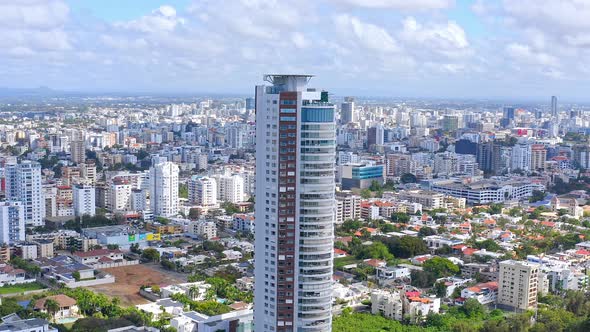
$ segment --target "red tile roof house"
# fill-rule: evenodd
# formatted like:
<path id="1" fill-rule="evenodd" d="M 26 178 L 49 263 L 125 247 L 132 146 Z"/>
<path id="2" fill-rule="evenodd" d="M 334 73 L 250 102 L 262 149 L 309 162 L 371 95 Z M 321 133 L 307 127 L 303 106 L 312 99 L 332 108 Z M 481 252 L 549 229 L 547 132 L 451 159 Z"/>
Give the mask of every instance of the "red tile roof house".
<path id="1" fill-rule="evenodd" d="M 110 263 L 116 261 L 120 261 L 124 260 L 123 252 L 117 249 L 116 250 L 104 249 L 97 249 L 86 252 L 82 252 L 78 251 L 73 253 L 73 258 L 80 263 L 85 264 Z"/>
<path id="2" fill-rule="evenodd" d="M 334 258 L 339 258 L 348 256 L 347 252 L 343 250 L 336 248 L 334 248 Z"/>
<path id="3" fill-rule="evenodd" d="M 429 254 L 425 254 L 427 255 L 422 255 L 413 257 L 410 261 L 414 264 L 421 265 L 426 261 L 432 258 L 433 258 L 433 256 Z"/>
<path id="4" fill-rule="evenodd" d="M 337 237 L 335 238 L 335 242 L 341 242 L 347 245 L 352 241 L 352 236 L 349 236 L 345 237 Z"/>
<path id="5" fill-rule="evenodd" d="M 487 219 L 483 221 L 483 224 L 487 226 L 488 228 L 492 228 L 496 227 L 496 221 L 493 219 Z"/>
<path id="6" fill-rule="evenodd" d="M 35 302 L 35 307 L 34 307 L 36 311 L 47 312 L 47 309 L 45 308 L 45 304 L 48 299 L 56 301 L 60 309 L 53 314 L 52 319 L 55 321 L 62 318 L 78 317 L 78 308 L 76 300 L 63 294 L 58 295 L 50 296 L 40 299 Z"/>
<path id="7" fill-rule="evenodd" d="M 382 260 L 376 259 L 367 259 L 363 261 L 366 264 L 376 268 L 379 267 L 383 267 L 387 265 L 387 262 Z"/>

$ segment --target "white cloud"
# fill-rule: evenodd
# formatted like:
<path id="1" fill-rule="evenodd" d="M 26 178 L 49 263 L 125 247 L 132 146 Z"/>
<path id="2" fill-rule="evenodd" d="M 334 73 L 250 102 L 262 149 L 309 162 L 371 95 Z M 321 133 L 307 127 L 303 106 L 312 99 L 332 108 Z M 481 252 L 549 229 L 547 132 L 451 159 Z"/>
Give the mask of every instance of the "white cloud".
<path id="1" fill-rule="evenodd" d="M 555 57 L 549 54 L 539 51 L 534 51 L 530 46 L 516 43 L 512 43 L 506 46 L 506 52 L 510 57 L 518 62 L 528 65 L 535 65 L 555 67 L 559 66 L 559 60 Z"/>
<path id="2" fill-rule="evenodd" d="M 12 56 L 25 56 L 29 57 L 41 52 L 67 51 L 72 48 L 70 37 L 64 29 L 69 13 L 69 9 L 63 1 L 57 0 L 34 0 L 12 1 L 0 0 L 0 53 L 5 53 Z"/>
<path id="3" fill-rule="evenodd" d="M 358 7 L 375 8 L 387 8 L 401 10 L 426 10 L 445 9 L 450 7 L 454 4 L 454 0 L 331 0 L 336 3 L 353 5 Z"/>
<path id="4" fill-rule="evenodd" d="M 31 56 L 35 54 L 35 52 L 29 48 L 25 47 L 15 47 L 7 50 L 7 54 L 11 56 L 19 58 L 22 57 L 27 57 Z"/>
<path id="5" fill-rule="evenodd" d="M 399 36 L 408 44 L 419 45 L 426 48 L 431 51 L 451 57 L 464 55 L 468 52 L 469 44 L 465 31 L 459 25 L 454 22 L 448 22 L 445 24 L 431 24 L 425 27 L 419 23 L 412 17 L 408 17 L 403 22 L 403 28 Z"/>
<path id="6" fill-rule="evenodd" d="M 570 45 L 574 47 L 586 48 L 590 47 L 590 34 L 586 33 L 582 34 L 578 33 L 579 34 L 567 35 L 565 37 L 565 41 Z"/>
<path id="7" fill-rule="evenodd" d="M 34 29 L 49 29 L 62 26 L 68 18 L 69 10 L 68 6 L 62 0 L 28 0 L 24 1 L 12 0 L 0 1 L 0 28 L 4 27 Z"/>
<path id="8" fill-rule="evenodd" d="M 295 32 L 291 34 L 291 39 L 293 43 L 296 47 L 301 49 L 306 48 L 310 46 L 310 42 L 305 36 L 305 35 L 299 32 Z"/>
<path id="9" fill-rule="evenodd" d="M 115 23 L 114 26 L 148 33 L 172 32 L 176 27 L 185 23 L 185 19 L 181 17 L 177 17 L 175 8 L 167 5 L 164 5 L 155 10 L 150 14 L 142 17 L 136 20 Z"/>
<path id="10" fill-rule="evenodd" d="M 374 51 L 381 53 L 390 53 L 399 51 L 399 46 L 393 37 L 385 29 L 374 24 L 364 22 L 353 16 L 342 14 L 335 17 L 336 28 L 341 33 L 343 37 L 367 50 Z"/>
<path id="11" fill-rule="evenodd" d="M 373 87 L 394 86 L 398 94 L 415 88 L 418 95 L 420 91 L 470 87 L 469 80 L 500 82 L 510 76 L 512 87 L 521 83 L 547 81 L 571 76 L 581 78 L 590 70 L 579 63 L 590 54 L 590 22 L 578 22 L 581 16 L 590 17 L 586 12 L 590 0 L 563 0 L 565 8 L 556 8 L 557 0 L 537 1 L 527 0 L 496 2 L 478 0 L 472 5 L 458 2 L 460 6 L 470 6 L 480 17 L 484 33 L 475 34 L 449 19 L 447 9 L 456 4 L 452 0 L 194 0 L 189 9 L 165 5 L 154 9 L 151 13 L 115 23 L 79 15 L 92 15 L 69 10 L 65 0 L 0 0 L 0 62 L 4 75 L 0 75 L 0 85 L 21 84 L 37 82 L 56 87 L 100 87 L 111 90 L 123 89 L 156 90 L 163 87 L 155 82 L 167 82 L 163 88 L 186 90 L 201 89 L 225 91 L 247 85 L 269 71 L 298 71 L 316 74 L 325 88 L 362 86 Z M 420 11 L 407 18 L 407 11 Z M 567 15 L 573 15 L 574 22 L 567 22 Z M 572 13 L 574 6 L 579 6 L 579 13 Z M 551 9 L 541 8 L 545 2 Z M 415 82 L 414 88 L 406 82 Z"/>
<path id="12" fill-rule="evenodd" d="M 590 1 L 584 0 L 546 0 L 542 1 L 534 0 L 503 0 L 503 7 L 507 14 L 518 19 L 519 25 L 524 23 L 548 30 L 573 29 L 590 29 Z"/>

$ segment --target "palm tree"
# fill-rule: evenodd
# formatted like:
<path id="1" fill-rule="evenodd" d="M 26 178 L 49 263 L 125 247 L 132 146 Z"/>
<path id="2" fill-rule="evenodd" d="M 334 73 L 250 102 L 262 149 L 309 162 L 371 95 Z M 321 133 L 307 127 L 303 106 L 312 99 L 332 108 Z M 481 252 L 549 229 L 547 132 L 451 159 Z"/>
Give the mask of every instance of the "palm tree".
<path id="1" fill-rule="evenodd" d="M 45 302 L 44 305 L 44 309 L 49 313 L 52 318 L 55 318 L 55 313 L 56 313 L 60 310 L 60 306 L 58 302 L 56 300 L 48 298 Z"/>
<path id="2" fill-rule="evenodd" d="M 190 286 L 188 294 L 191 299 L 192 300 L 196 300 L 200 294 L 198 286 L 194 285 L 193 285 L 191 286 Z"/>

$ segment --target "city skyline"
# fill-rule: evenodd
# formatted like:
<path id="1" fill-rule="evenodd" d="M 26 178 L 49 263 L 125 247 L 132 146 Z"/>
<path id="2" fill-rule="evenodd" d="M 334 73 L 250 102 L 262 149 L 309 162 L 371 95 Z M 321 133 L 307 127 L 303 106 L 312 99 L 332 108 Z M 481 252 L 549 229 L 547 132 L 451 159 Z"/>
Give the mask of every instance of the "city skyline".
<path id="1" fill-rule="evenodd" d="M 584 94 L 588 87 L 588 68 L 575 60 L 586 55 L 585 42 L 589 29 L 583 18 L 590 10 L 590 6 L 574 1 L 547 1 L 542 4 L 531 1 L 475 1 L 427 0 L 408 2 L 395 0 L 297 1 L 247 1 L 203 2 L 184 0 L 160 1 L 131 1 L 123 6 L 110 1 L 32 1 L 0 4 L 2 22 L 0 33 L 6 43 L 0 52 L 0 60 L 7 65 L 0 69 L 0 87 L 27 88 L 46 86 L 63 91 L 97 92 L 224 93 L 252 94 L 251 85 L 265 72 L 300 72 L 317 74 L 317 84 L 339 95 L 446 98 L 534 99 L 544 100 L 553 95 L 564 101 L 588 101 Z"/>

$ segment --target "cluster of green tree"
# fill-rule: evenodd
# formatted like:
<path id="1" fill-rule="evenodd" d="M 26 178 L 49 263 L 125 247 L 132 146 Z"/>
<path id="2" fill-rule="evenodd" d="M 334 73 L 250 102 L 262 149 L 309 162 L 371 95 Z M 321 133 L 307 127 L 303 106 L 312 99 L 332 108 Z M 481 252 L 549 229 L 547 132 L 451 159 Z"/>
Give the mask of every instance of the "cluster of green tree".
<path id="1" fill-rule="evenodd" d="M 564 135 L 563 140 L 566 141 L 574 143 L 584 143 L 588 142 L 588 136 L 583 133 L 569 132 Z"/>
<path id="2" fill-rule="evenodd" d="M 377 242 L 381 242 L 387 246 L 390 253 L 394 255 L 394 257 L 399 258 L 409 258 L 417 255 L 424 254 L 428 252 L 428 248 L 423 240 L 419 238 L 410 236 L 396 237 L 389 237 L 377 236 L 372 238 L 372 241 Z"/>
<path id="3" fill-rule="evenodd" d="M 573 231 L 565 234 L 561 234 L 557 232 L 552 231 L 544 236 L 544 238 L 538 239 L 526 239 L 521 241 L 520 245 L 514 248 L 515 253 L 517 258 L 525 260 L 528 255 L 536 255 L 554 250 L 567 250 L 575 248 L 575 244 L 581 242 L 580 234 L 586 236 L 590 234 L 582 234 Z"/>
<path id="4" fill-rule="evenodd" d="M 374 274 L 374 268 L 361 262 L 361 260 L 368 259 L 379 259 L 387 261 L 391 264 L 396 264 L 395 258 L 408 258 L 420 254 L 426 253 L 428 250 L 424 242 L 418 238 L 406 236 L 400 238 L 376 237 L 371 238 L 371 244 L 367 245 L 363 245 L 362 241 L 356 236 L 347 246 L 340 242 L 336 243 L 336 247 L 347 251 L 352 255 L 348 257 L 335 259 L 335 265 L 337 269 L 342 269 L 343 266 L 350 264 L 357 263 L 357 268 L 351 271 L 359 280 L 365 280 L 370 276 Z"/>
<path id="5" fill-rule="evenodd" d="M 373 241 L 370 245 L 366 246 L 362 245 L 359 247 L 355 247 L 351 250 L 356 252 L 355 255 L 358 259 L 379 259 L 387 261 L 391 261 L 394 257 L 389 251 L 388 247 L 384 243 L 377 241 Z"/>
<path id="6" fill-rule="evenodd" d="M 559 195 L 563 195 L 575 190 L 581 190 L 588 189 L 590 182 L 590 178 L 586 177 L 582 177 L 578 179 L 571 179 L 568 183 L 564 182 L 560 177 L 555 177 L 554 184 L 551 188 L 551 192 L 555 193 Z"/>
<path id="7" fill-rule="evenodd" d="M 179 187 L 178 192 L 179 198 L 188 199 L 188 186 L 186 183 L 182 183 L 178 185 L 180 186 Z"/>
<path id="8" fill-rule="evenodd" d="M 47 153 L 43 158 L 39 159 L 38 160 L 38 161 L 41 165 L 42 169 L 51 169 L 55 167 L 59 162 L 59 158 L 56 156 L 55 155 L 50 157 L 49 156 Z"/>
<path id="9" fill-rule="evenodd" d="M 168 259 L 164 258 L 163 257 L 160 261 L 160 265 L 165 269 L 168 270 L 173 271 L 177 269 L 177 265 L 173 262 Z"/>
<path id="10" fill-rule="evenodd" d="M 232 311 L 231 307 L 229 305 L 220 302 L 215 299 L 209 299 L 202 301 L 195 301 L 191 299 L 185 294 L 176 293 L 171 295 L 171 299 L 180 302 L 184 304 L 190 309 L 209 316 L 213 316 L 223 314 Z"/>
<path id="11" fill-rule="evenodd" d="M 163 331 L 172 331 L 163 326 L 169 324 L 170 317 L 165 316 L 156 321 L 152 321 L 152 316 L 133 307 L 134 306 L 125 308 L 120 305 L 120 299 L 115 297 L 111 299 L 105 295 L 92 292 L 91 290 L 84 288 L 78 288 L 72 289 L 64 288 L 62 289 L 49 291 L 43 294 L 37 294 L 32 297 L 30 308 L 25 309 L 23 318 L 31 317 L 36 315 L 35 313 L 27 314 L 27 310 L 32 310 L 32 306 L 36 300 L 51 295 L 64 294 L 75 299 L 80 312 L 85 318 L 80 319 L 69 329 L 62 325 L 58 325 L 58 331 L 105 331 L 111 328 L 133 325 L 142 326 L 151 326 L 159 328 Z M 4 312 L 4 306 L 6 305 L 14 309 L 14 305 L 10 299 L 3 299 L 0 312 Z M 50 301 L 46 301 L 46 306 L 49 312 L 53 305 Z M 22 310 L 12 311 L 21 314 Z"/>
<path id="12" fill-rule="evenodd" d="M 236 213 L 239 213 L 240 211 L 239 207 L 234 203 L 228 202 L 224 202 L 219 206 L 225 210 L 225 214 L 228 215 L 232 215 Z"/>
<path id="13" fill-rule="evenodd" d="M 143 250 L 141 256 L 144 260 L 152 262 L 158 262 L 160 259 L 160 254 L 156 249 L 152 248 L 148 248 Z"/>
<path id="14" fill-rule="evenodd" d="M 542 201 L 545 197 L 545 192 L 540 190 L 533 190 L 531 197 L 529 198 L 529 202 L 533 203 L 535 202 Z"/>
<path id="15" fill-rule="evenodd" d="M 114 171 L 124 171 L 137 172 L 144 171 L 147 169 L 142 163 L 140 167 L 135 164 L 131 163 L 116 163 L 109 167 L 109 170 Z"/>
<path id="16" fill-rule="evenodd" d="M 408 214 L 400 212 L 396 212 L 391 215 L 391 221 L 397 223 L 406 223 L 410 221 L 410 217 Z"/>
<path id="17" fill-rule="evenodd" d="M 66 229 L 69 229 L 79 231 L 83 228 L 97 227 L 106 226 L 116 225 L 122 222 L 122 219 L 117 217 L 113 218 L 107 218 L 106 216 L 98 214 L 94 216 L 88 216 L 86 215 L 81 218 L 77 216 L 74 220 L 70 220 L 65 223 L 63 227 Z"/>
<path id="18" fill-rule="evenodd" d="M 253 303 L 253 292 L 248 292 L 240 291 L 234 284 L 223 278 L 217 277 L 213 277 L 205 279 L 205 281 L 212 286 L 207 291 L 205 298 L 208 299 L 222 298 L 231 301 L 240 301 L 249 303 Z"/>
<path id="19" fill-rule="evenodd" d="M 484 249 L 486 250 L 495 252 L 502 251 L 502 247 L 495 241 L 491 239 L 485 239 L 487 240 L 476 242 L 475 241 L 474 246 L 478 249 Z"/>
<path id="20" fill-rule="evenodd" d="M 202 251 L 206 252 L 213 251 L 218 254 L 221 254 L 225 249 L 225 247 L 220 243 L 219 242 L 206 240 L 207 241 L 204 241 L 201 247 Z"/>
<path id="21" fill-rule="evenodd" d="M 364 313 L 351 313 L 347 310 L 345 310 L 342 315 L 338 316 L 333 319 L 332 330 L 340 332 L 356 332 L 360 331 L 367 332 L 381 332 L 385 331 L 394 332 L 437 332 L 433 329 L 425 329 L 415 326 L 406 326 L 397 321 L 387 319 L 381 316 Z"/>
<path id="22" fill-rule="evenodd" d="M 414 174 L 410 173 L 405 173 L 400 177 L 400 181 L 405 184 L 410 183 L 417 183 L 417 178 Z"/>
<path id="23" fill-rule="evenodd" d="M 502 213 L 503 208 L 503 204 L 499 203 L 491 203 L 487 209 L 487 212 L 491 214 L 498 214 Z"/>
<path id="24" fill-rule="evenodd" d="M 429 288 L 434 285 L 436 289 L 437 285 L 434 284 L 437 279 L 458 274 L 460 270 L 458 266 L 453 263 L 448 259 L 443 257 L 435 257 L 424 262 L 422 271 L 418 270 L 411 270 L 411 284 L 416 287 L 421 288 Z"/>
<path id="25" fill-rule="evenodd" d="M 66 331 L 77 332 L 102 332 L 124 327 L 132 325 L 138 325 L 141 321 L 141 317 L 134 315 L 124 315 L 120 318 L 116 318 L 108 319 L 91 317 L 87 318 L 83 318 L 78 320 L 72 325 L 71 329 L 67 329 L 64 325 L 58 326 L 58 332 Z"/>
<path id="26" fill-rule="evenodd" d="M 384 184 L 374 180 L 369 187 L 360 191 L 360 196 L 365 199 L 367 199 L 373 197 L 382 197 L 384 191 L 393 191 L 395 190 L 395 186 L 393 182 L 392 181 L 388 181 Z"/>
<path id="27" fill-rule="evenodd" d="M 453 263 L 449 259 L 442 257 L 437 256 L 425 261 L 422 266 L 424 272 L 430 273 L 434 274 L 436 278 L 439 278 L 451 276 L 458 274 L 460 271 L 459 266 Z"/>
<path id="28" fill-rule="evenodd" d="M 352 314 L 350 309 L 346 308 L 341 316 L 336 317 L 333 322 L 333 330 L 342 332 L 355 331 L 377 332 L 386 331 L 415 331 L 438 332 L 449 331 L 472 332 L 579 332 L 590 331 L 590 295 L 586 295 L 580 291 L 569 291 L 561 295 L 554 295 L 540 296 L 538 308 L 535 319 L 535 313 L 531 311 L 520 313 L 505 313 L 498 309 L 492 310 L 487 309 L 474 299 L 468 299 L 464 305 L 447 308 L 444 304 L 441 308 L 444 312 L 440 314 L 429 314 L 425 320 L 410 322 L 407 318 L 402 322 L 388 320 L 379 315 L 361 314 Z"/>
<path id="29" fill-rule="evenodd" d="M 225 267 L 221 268 L 215 272 L 214 276 L 225 280 L 231 284 L 235 283 L 237 279 L 241 277 L 241 272 L 235 267 L 231 265 L 226 265 Z"/>
<path id="30" fill-rule="evenodd" d="M 360 220 L 356 219 L 348 219 L 343 222 L 336 230 L 337 234 L 344 235 L 342 236 L 350 235 L 357 231 L 357 230 L 363 226 L 363 224 Z"/>
<path id="31" fill-rule="evenodd" d="M 11 256 L 10 264 L 15 267 L 18 268 L 25 270 L 28 273 L 34 276 L 40 275 L 41 271 L 40 267 L 26 260 L 25 260 L 18 256 L 13 256 L 12 258 Z"/>

